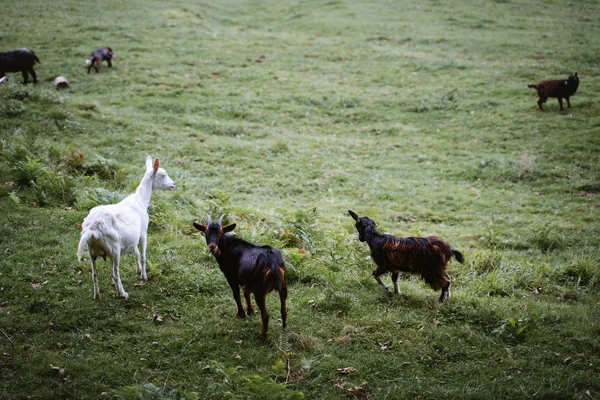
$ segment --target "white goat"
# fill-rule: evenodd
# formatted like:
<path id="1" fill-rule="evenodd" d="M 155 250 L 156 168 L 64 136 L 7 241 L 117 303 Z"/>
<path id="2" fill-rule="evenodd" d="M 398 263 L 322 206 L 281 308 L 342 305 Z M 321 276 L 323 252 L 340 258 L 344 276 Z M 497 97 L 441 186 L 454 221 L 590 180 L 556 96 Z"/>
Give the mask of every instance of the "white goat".
<path id="1" fill-rule="evenodd" d="M 159 158 L 152 161 L 152 157 L 148 156 L 146 160 L 146 172 L 135 192 L 116 204 L 108 205 L 102 205 L 92 208 L 82 224 L 82 231 L 78 249 L 78 258 L 81 263 L 86 244 L 91 261 L 94 286 L 94 299 L 99 299 L 100 295 L 98 283 L 98 275 L 96 265 L 96 259 L 101 256 L 105 261 L 107 256 L 112 260 L 112 278 L 121 297 L 128 298 L 128 293 L 124 290 L 120 279 L 119 268 L 120 256 L 126 252 L 133 251 L 136 261 L 136 270 L 142 280 L 147 281 L 146 267 L 147 230 L 149 221 L 147 209 L 154 189 L 174 189 L 175 185 L 164 169 L 159 167 Z"/>

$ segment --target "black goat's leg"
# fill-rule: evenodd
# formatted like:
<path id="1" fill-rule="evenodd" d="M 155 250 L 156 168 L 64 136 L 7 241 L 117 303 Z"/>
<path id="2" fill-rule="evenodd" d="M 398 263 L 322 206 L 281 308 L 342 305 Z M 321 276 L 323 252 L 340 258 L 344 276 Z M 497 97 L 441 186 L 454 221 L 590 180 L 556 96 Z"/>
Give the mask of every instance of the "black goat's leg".
<path id="1" fill-rule="evenodd" d="M 562 98 L 559 97 L 558 100 L 560 106 L 560 110 L 562 111 L 564 110 L 563 105 Z"/>
<path id="2" fill-rule="evenodd" d="M 267 335 L 269 318 L 269 315 L 266 309 L 266 293 L 260 292 L 254 292 L 255 300 L 260 310 L 261 315 L 262 327 L 262 331 L 260 336 L 260 340 L 265 340 Z"/>
<path id="3" fill-rule="evenodd" d="M 234 285 L 230 283 L 230 284 L 237 307 L 237 313 L 238 317 L 243 318 L 247 317 L 246 316 L 245 312 L 242 305 L 239 289 L 239 286 L 236 284 Z"/>
<path id="4" fill-rule="evenodd" d="M 568 97 L 565 98 L 565 99 L 567 103 L 569 109 L 570 107 L 571 109 L 570 101 Z"/>
<path id="5" fill-rule="evenodd" d="M 286 303 L 287 297 L 287 287 L 285 281 L 283 281 L 280 289 L 279 292 L 281 307 L 281 311 L 282 325 L 284 329 L 286 328 L 287 324 L 287 307 Z"/>
<path id="6" fill-rule="evenodd" d="M 255 313 L 255 311 L 253 308 L 250 295 L 251 293 L 251 291 L 247 289 L 248 288 L 244 286 L 243 291 L 244 289 L 244 297 L 246 301 L 247 305 L 247 314 L 250 315 Z"/>
<path id="7" fill-rule="evenodd" d="M 394 287 L 394 293 L 396 294 L 400 294 L 399 286 L 398 285 L 398 281 L 400 274 L 399 272 L 393 272 L 392 275 L 392 280 Z"/>

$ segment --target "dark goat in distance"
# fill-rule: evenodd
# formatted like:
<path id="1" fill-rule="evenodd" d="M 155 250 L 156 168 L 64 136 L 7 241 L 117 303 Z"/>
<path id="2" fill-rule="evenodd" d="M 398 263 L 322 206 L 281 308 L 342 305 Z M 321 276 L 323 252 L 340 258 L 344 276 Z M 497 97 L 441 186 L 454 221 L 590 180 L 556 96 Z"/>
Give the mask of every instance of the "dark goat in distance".
<path id="1" fill-rule="evenodd" d="M 379 276 L 387 272 L 391 272 L 395 293 L 399 295 L 398 278 L 401 272 L 420 275 L 433 290 L 443 290 L 438 301 L 443 302 L 450 296 L 450 277 L 447 272 L 447 264 L 453 255 L 459 263 L 464 263 L 464 257 L 459 251 L 453 250 L 448 243 L 435 236 L 425 237 L 397 237 L 386 234 L 382 234 L 377 231 L 375 222 L 367 217 L 359 217 L 353 211 L 347 210 L 356 222 L 356 228 L 361 242 L 367 242 L 371 251 L 371 257 L 377 266 L 372 275 L 385 291 L 390 292 Z"/>
<path id="2" fill-rule="evenodd" d="M 266 295 L 273 290 L 279 291 L 283 329 L 287 323 L 287 309 L 286 305 L 287 289 L 285 278 L 285 265 L 280 251 L 269 246 L 259 246 L 229 235 L 224 235 L 236 227 L 235 223 L 222 227 L 223 214 L 217 222 L 212 222 L 209 215 L 207 225 L 200 224 L 196 222 L 192 223 L 197 230 L 204 232 L 209 251 L 215 258 L 228 283 L 232 290 L 237 307 L 237 316 L 244 319 L 246 315 L 242 305 L 239 287 L 242 286 L 248 314 L 254 313 L 249 293 L 254 293 L 255 300 L 261 312 L 262 327 L 261 340 L 265 340 L 268 329 L 269 315 L 266 309 Z"/>
<path id="3" fill-rule="evenodd" d="M 102 61 L 107 61 L 108 67 L 112 67 L 112 63 L 111 61 L 114 55 L 113 51 L 109 46 L 104 48 L 100 48 L 93 51 L 90 56 L 86 62 L 88 69 L 87 73 L 89 74 L 93 66 L 97 74 L 99 72 L 98 67 Z"/>
<path id="4" fill-rule="evenodd" d="M 34 83 L 37 83 L 37 77 L 34 69 L 34 65 L 41 62 L 40 61 L 33 51 L 25 48 L 15 50 L 6 52 L 0 52 L 0 78 L 4 77 L 6 72 L 21 72 L 24 79 L 23 84 L 27 86 L 28 77 L 30 73 Z"/>
<path id="5" fill-rule="evenodd" d="M 579 85 L 579 79 L 576 72 L 565 80 L 544 80 L 537 83 L 528 85 L 527 87 L 536 89 L 538 94 L 538 100 L 537 102 L 539 111 L 543 111 L 543 107 L 542 104 L 550 97 L 557 98 L 562 112 L 563 108 L 562 98 L 566 99 L 569 108 L 571 107 L 569 98 L 576 93 Z"/>

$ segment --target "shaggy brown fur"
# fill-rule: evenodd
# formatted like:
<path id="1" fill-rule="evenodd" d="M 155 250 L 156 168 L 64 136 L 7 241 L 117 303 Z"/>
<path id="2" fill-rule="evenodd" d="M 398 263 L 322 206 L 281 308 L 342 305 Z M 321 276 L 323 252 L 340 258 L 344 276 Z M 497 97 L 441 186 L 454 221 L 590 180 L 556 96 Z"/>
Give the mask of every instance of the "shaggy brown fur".
<path id="1" fill-rule="evenodd" d="M 565 80 L 543 80 L 536 84 L 532 84 L 528 85 L 528 88 L 533 88 L 537 90 L 538 96 L 538 100 L 537 102 L 539 110 L 543 111 L 543 107 L 542 104 L 550 97 L 557 98 L 560 106 L 560 110 L 563 110 L 562 98 L 566 99 L 569 108 L 571 107 L 569 98 L 576 93 L 579 85 L 579 79 L 576 72 Z"/>
<path id="2" fill-rule="evenodd" d="M 461 263 L 465 260 L 461 252 L 452 249 L 448 243 L 435 236 L 425 237 L 398 237 L 379 233 L 376 229 L 376 224 L 368 217 L 359 217 L 353 212 L 349 210 L 350 215 L 355 219 L 360 242 L 367 242 L 371 250 L 371 257 L 378 267 L 373 272 L 374 277 L 385 290 L 390 292 L 379 276 L 390 271 L 394 285 L 394 292 L 398 294 L 399 290 L 397 281 L 401 272 L 420 275 L 433 290 L 442 290 L 439 301 L 444 302 L 450 295 L 450 277 L 447 272 L 447 265 L 453 255 Z"/>

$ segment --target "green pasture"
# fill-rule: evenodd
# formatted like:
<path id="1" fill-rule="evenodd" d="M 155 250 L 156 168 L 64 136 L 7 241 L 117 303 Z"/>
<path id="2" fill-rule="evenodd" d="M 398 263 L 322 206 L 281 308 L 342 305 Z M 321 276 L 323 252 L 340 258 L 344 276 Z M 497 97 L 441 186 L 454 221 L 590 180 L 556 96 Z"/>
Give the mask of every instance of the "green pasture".
<path id="1" fill-rule="evenodd" d="M 0 399 L 600 399 L 600 58 L 599 1 L 433 0 L 155 1 L 2 0 L 0 8 L 0 52 L 27 47 L 39 56 L 38 84 L 21 85 L 22 75 L 12 72 L 0 89 Z M 149 210 L 148 282 L 139 282 L 132 254 L 122 257 L 120 274 L 129 299 L 118 298 L 107 262 L 99 261 L 101 301 L 94 301 L 89 259 L 79 263 L 76 256 L 81 222 L 93 206 L 117 202 L 134 191 L 143 174 L 146 155 L 158 157 L 178 188 L 154 193 Z M 287 264 L 289 327 L 282 331 L 277 293 L 269 294 L 270 330 L 267 341 L 259 341 L 260 316 L 238 319 L 231 291 L 192 221 L 206 222 L 206 214 L 237 223 L 237 236 L 281 249 Z M 400 236 L 439 235 L 466 256 L 464 265 L 451 261 L 452 296 L 446 304 L 416 276 L 400 281 L 401 295 L 387 296 L 376 283 L 367 245 L 360 242 L 348 209 L 373 218 L 382 232 Z M 538 112 L 535 90 L 525 87 L 544 79 L 563 79 L 577 71 L 581 84 L 564 112 L 552 97 Z M 93 49 L 106 46 L 114 48 L 113 67 L 88 74 L 85 61 Z M 59 74 L 67 78 L 71 87 L 58 91 L 51 85 Z"/>

